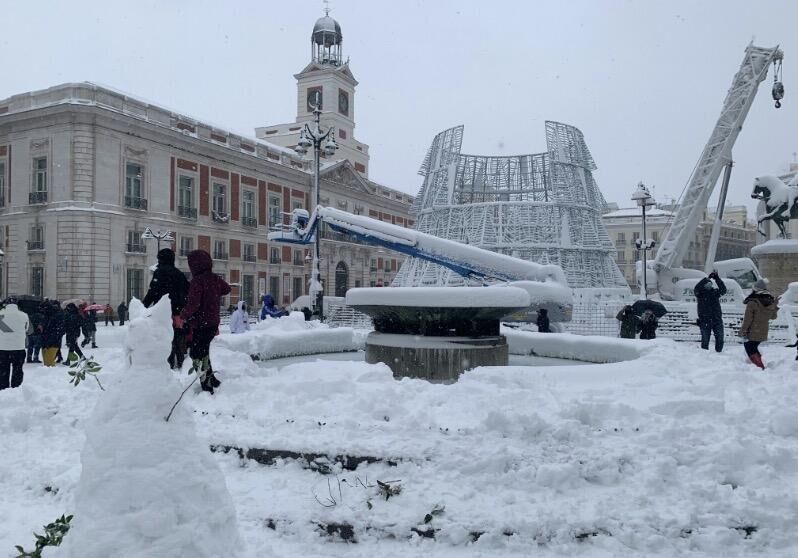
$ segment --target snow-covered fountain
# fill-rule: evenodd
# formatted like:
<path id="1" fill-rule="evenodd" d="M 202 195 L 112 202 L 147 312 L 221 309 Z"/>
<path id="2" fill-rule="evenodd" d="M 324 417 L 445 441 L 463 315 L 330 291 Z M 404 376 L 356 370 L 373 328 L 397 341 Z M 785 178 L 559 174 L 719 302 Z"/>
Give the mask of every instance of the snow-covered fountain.
<path id="1" fill-rule="evenodd" d="M 406 377 L 421 378 L 436 382 L 453 382 L 466 370 L 479 366 L 508 365 L 508 347 L 505 337 L 500 334 L 500 319 L 509 314 L 523 310 L 530 305 L 530 295 L 526 290 L 517 287 L 498 286 L 494 287 L 372 288 L 351 289 L 347 292 L 346 303 L 373 318 L 375 331 L 369 334 L 366 341 L 366 363 L 383 362 L 389 366 L 396 378 Z"/>

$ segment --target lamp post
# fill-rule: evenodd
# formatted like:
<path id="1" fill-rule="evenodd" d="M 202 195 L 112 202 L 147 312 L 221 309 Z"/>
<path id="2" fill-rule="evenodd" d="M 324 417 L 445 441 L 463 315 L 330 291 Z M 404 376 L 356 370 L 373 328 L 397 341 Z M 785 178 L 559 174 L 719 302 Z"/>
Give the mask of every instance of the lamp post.
<path id="1" fill-rule="evenodd" d="M 141 236 L 142 239 L 148 239 L 155 238 L 157 241 L 157 251 L 160 251 L 160 244 L 162 240 L 171 242 L 175 240 L 173 231 L 167 230 L 163 232 L 159 230 L 154 232 L 147 226 Z"/>
<path id="2" fill-rule="evenodd" d="M 636 248 L 642 252 L 642 269 L 641 300 L 647 299 L 647 251 L 654 248 L 655 242 L 647 239 L 646 226 L 646 208 L 655 205 L 654 199 L 651 195 L 647 187 L 640 181 L 631 199 L 636 202 L 638 206 L 642 208 L 642 239 L 636 240 Z"/>
<path id="3" fill-rule="evenodd" d="M 322 112 L 320 105 L 319 93 L 317 91 L 315 101 L 311 106 L 314 116 L 313 126 L 306 123 L 301 131 L 295 151 L 301 155 L 305 155 L 309 148 L 313 147 L 314 161 L 314 175 L 315 207 L 320 206 L 320 157 L 322 149 L 326 156 L 333 156 L 338 148 L 332 133 L 334 128 L 330 127 L 324 132 L 320 125 L 320 116 Z M 320 224 L 315 233 L 315 239 L 313 255 L 313 267 L 309 292 L 313 307 L 313 312 L 323 322 L 324 317 L 323 308 L 323 300 L 324 294 L 320 279 Z"/>
<path id="4" fill-rule="evenodd" d="M 3 266 L 4 262 L 5 255 L 4 251 L 0 248 L 0 299 L 4 298 L 5 284 L 5 270 Z"/>

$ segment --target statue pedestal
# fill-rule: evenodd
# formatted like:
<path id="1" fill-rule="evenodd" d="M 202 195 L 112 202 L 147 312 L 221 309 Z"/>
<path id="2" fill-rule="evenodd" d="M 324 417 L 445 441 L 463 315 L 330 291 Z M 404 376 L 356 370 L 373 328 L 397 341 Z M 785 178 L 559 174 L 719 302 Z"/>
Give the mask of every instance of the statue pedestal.
<path id="1" fill-rule="evenodd" d="M 798 278 L 798 239 L 777 239 L 768 241 L 752 248 L 751 254 L 755 261 L 762 276 L 769 280 L 769 290 L 774 296 L 778 296 L 785 292 L 789 284 Z"/>

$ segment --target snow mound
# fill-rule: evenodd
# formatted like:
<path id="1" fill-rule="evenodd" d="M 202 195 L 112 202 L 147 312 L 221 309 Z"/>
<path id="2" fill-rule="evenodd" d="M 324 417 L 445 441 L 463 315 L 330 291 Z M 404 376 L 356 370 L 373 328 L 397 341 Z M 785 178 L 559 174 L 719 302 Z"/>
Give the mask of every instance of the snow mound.
<path id="1" fill-rule="evenodd" d="M 354 306 L 412 306 L 441 308 L 446 307 L 464 308 L 475 307 L 499 307 L 516 308 L 525 307 L 530 304 L 530 295 L 521 288 L 500 286 L 502 287 L 399 287 L 377 288 L 356 288 L 348 290 L 346 294 L 346 304 Z"/>
<path id="2" fill-rule="evenodd" d="M 81 455 L 82 473 L 76 490 L 73 526 L 57 555 L 78 558 L 189 556 L 196 558 L 241 555 L 241 545 L 234 505 L 219 467 L 197 435 L 193 417 L 185 400 L 178 406 L 168 423 L 164 419 L 182 390 L 166 366 L 172 332 L 169 299 L 163 299 L 148 311 L 135 298 L 130 304 L 131 320 L 125 342 L 128 369 L 101 397 L 87 425 L 86 442 Z"/>
<path id="3" fill-rule="evenodd" d="M 364 347 L 365 341 L 363 335 L 355 335 L 353 328 L 332 328 L 317 321 L 305 322 L 302 312 L 293 312 L 288 316 L 277 318 L 268 318 L 258 323 L 249 331 L 238 334 L 222 334 L 216 337 L 214 346 L 254 357 L 260 360 L 267 360 L 283 357 L 358 350 Z"/>
<path id="4" fill-rule="evenodd" d="M 609 363 L 627 361 L 639 358 L 645 349 L 656 343 L 596 336 L 575 335 L 567 333 L 539 333 L 502 327 L 501 333 L 506 337 L 510 354 L 532 355 L 600 363 Z"/>
<path id="5" fill-rule="evenodd" d="M 765 243 L 755 246 L 751 250 L 751 255 L 755 257 L 763 255 L 782 254 L 794 254 L 798 253 L 798 239 L 774 239 L 765 242 Z"/>

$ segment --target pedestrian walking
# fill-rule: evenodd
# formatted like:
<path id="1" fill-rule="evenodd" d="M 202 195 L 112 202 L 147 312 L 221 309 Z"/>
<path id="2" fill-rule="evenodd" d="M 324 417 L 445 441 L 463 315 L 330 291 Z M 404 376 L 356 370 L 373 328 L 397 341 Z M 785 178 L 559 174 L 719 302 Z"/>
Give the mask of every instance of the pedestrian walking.
<path id="1" fill-rule="evenodd" d="M 640 320 L 640 340 L 650 340 L 656 338 L 656 330 L 658 326 L 658 320 L 653 311 L 649 309 L 644 312 Z"/>
<path id="2" fill-rule="evenodd" d="M 751 294 L 743 300 L 746 307 L 742 323 L 738 335 L 744 338 L 744 348 L 751 362 L 761 369 L 765 368 L 759 348 L 760 343 L 768 339 L 769 327 L 769 321 L 775 319 L 778 311 L 778 300 L 767 289 L 767 280 L 762 279 L 755 281 Z"/>
<path id="3" fill-rule="evenodd" d="M 78 308 L 74 303 L 69 303 L 66 308 L 64 314 L 64 328 L 68 353 L 67 357 L 64 362 L 65 365 L 69 365 L 75 360 L 85 358 L 78 344 L 78 339 L 80 336 L 84 323 L 85 318 L 80 315 Z"/>
<path id="4" fill-rule="evenodd" d="M 550 326 L 550 322 L 547 309 L 541 308 L 538 312 L 536 323 L 538 328 L 538 332 L 543 333 L 551 333 Z"/>
<path id="5" fill-rule="evenodd" d="M 230 287 L 223 279 L 212 272 L 212 260 L 207 251 L 195 250 L 188 254 L 188 264 L 192 275 L 186 305 L 182 311 L 176 325 L 181 326 L 184 321 L 191 329 L 190 356 L 201 380 L 202 389 L 212 394 L 214 389 L 220 385 L 220 381 L 215 377 L 209 355 L 210 343 L 218 332 L 220 320 L 220 299 L 231 291 Z"/>
<path id="6" fill-rule="evenodd" d="M 106 304 L 104 310 L 105 326 L 108 326 L 109 320 L 113 327 L 114 325 L 114 313 L 113 309 L 110 304 Z"/>
<path id="7" fill-rule="evenodd" d="M 230 331 L 235 334 L 244 332 L 249 330 L 249 324 L 248 322 L 249 318 L 245 302 L 240 300 L 237 304 L 237 308 L 231 316 L 230 325 Z"/>
<path id="8" fill-rule="evenodd" d="M 697 305 L 698 323 L 701 334 L 701 349 L 709 350 L 710 335 L 714 334 L 716 352 L 722 352 L 724 344 L 724 328 L 720 298 L 726 294 L 727 288 L 717 273 L 713 271 L 708 277 L 702 279 L 696 285 L 694 289 Z"/>
<path id="9" fill-rule="evenodd" d="M 127 318 L 127 311 L 128 309 L 124 301 L 118 305 L 117 310 L 118 317 L 120 326 L 124 326 L 125 322 Z"/>
<path id="10" fill-rule="evenodd" d="M 92 310 L 87 310 L 87 305 L 83 303 L 79 309 L 82 319 L 82 330 L 84 335 L 84 339 L 80 347 L 85 347 L 90 341 L 92 348 L 98 348 L 96 344 L 96 311 Z"/>
<path id="11" fill-rule="evenodd" d="M 625 305 L 616 316 L 616 318 L 620 323 L 620 338 L 635 339 L 638 332 L 640 331 L 641 323 L 640 317 L 635 314 L 631 305 Z"/>
<path id="12" fill-rule="evenodd" d="M 29 317 L 30 321 L 30 325 L 28 338 L 27 363 L 41 363 L 39 356 L 42 345 L 42 335 L 44 327 L 44 315 L 40 304 L 39 307 L 33 311 Z"/>
<path id="13" fill-rule="evenodd" d="M 42 339 L 42 359 L 45 366 L 54 366 L 56 361 L 56 356 L 60 351 L 63 336 L 65 332 L 64 327 L 64 317 L 58 301 L 52 301 L 44 305 L 44 316 L 45 320 Z"/>
<path id="14" fill-rule="evenodd" d="M 28 316 L 18 308 L 16 299 L 10 298 L 5 301 L 5 305 L 0 311 L 0 324 L 4 325 L 0 330 L 0 390 L 17 387 L 23 383 L 23 367 L 26 357 L 25 343 L 28 329 L 30 324 Z"/>
<path id="15" fill-rule="evenodd" d="M 147 293 L 143 301 L 144 307 L 149 307 L 157 303 L 163 296 L 168 295 L 170 299 L 173 322 L 173 336 L 171 353 L 167 359 L 171 369 L 181 369 L 185 358 L 185 327 L 181 324 L 179 328 L 176 320 L 185 306 L 189 287 L 189 283 L 184 273 L 175 267 L 175 252 L 167 247 L 157 253 L 158 265 L 154 273 Z"/>

